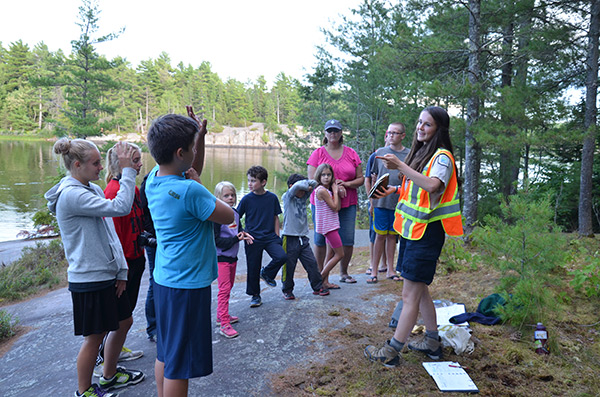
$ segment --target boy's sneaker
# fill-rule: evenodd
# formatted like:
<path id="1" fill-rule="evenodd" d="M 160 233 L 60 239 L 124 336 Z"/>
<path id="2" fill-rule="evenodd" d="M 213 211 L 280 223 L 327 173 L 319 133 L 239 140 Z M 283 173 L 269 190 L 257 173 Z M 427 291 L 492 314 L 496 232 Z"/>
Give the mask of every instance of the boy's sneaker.
<path id="1" fill-rule="evenodd" d="M 229 319 L 229 323 L 232 324 L 237 323 L 239 320 L 240 319 L 236 316 L 231 316 L 230 314 Z M 219 319 L 217 318 L 216 324 L 219 325 L 221 325 L 221 319 Z"/>
<path id="2" fill-rule="evenodd" d="M 143 351 L 134 351 L 123 346 L 120 354 L 118 360 L 119 362 L 130 361 L 138 359 L 143 356 Z"/>
<path id="3" fill-rule="evenodd" d="M 93 372 L 93 376 L 100 378 L 103 374 L 104 363 L 102 363 L 97 365 L 96 365 Z"/>
<path id="4" fill-rule="evenodd" d="M 92 384 L 83 394 L 79 394 L 77 390 L 75 393 L 75 397 L 116 397 L 119 395 L 116 393 L 111 393 L 101 388 L 96 384 Z"/>
<path id="5" fill-rule="evenodd" d="M 432 359 L 437 360 L 443 356 L 443 352 L 441 344 L 441 338 L 436 339 L 428 336 L 424 336 L 421 340 L 409 343 L 407 348 L 425 353 L 427 355 Z"/>
<path id="6" fill-rule="evenodd" d="M 238 336 L 239 334 L 230 324 L 226 324 L 228 325 L 221 326 L 219 332 L 222 335 L 227 338 L 234 338 Z"/>
<path id="7" fill-rule="evenodd" d="M 266 283 L 268 285 L 272 287 L 276 287 L 276 285 L 277 285 L 275 280 L 267 276 L 264 272 L 264 267 L 260 272 L 260 276 Z"/>
<path id="8" fill-rule="evenodd" d="M 250 307 L 259 307 L 262 303 L 262 301 L 260 295 L 254 295 L 251 300 L 250 305 Z"/>
<path id="9" fill-rule="evenodd" d="M 110 379 L 104 378 L 104 376 L 100 377 L 99 382 L 100 387 L 108 391 L 116 389 L 121 388 L 139 383 L 144 380 L 145 376 L 141 371 L 127 370 L 122 367 L 117 367 L 117 371 L 115 375 Z"/>
<path id="10" fill-rule="evenodd" d="M 291 292 L 283 292 L 284 298 L 286 300 L 293 300 L 295 299 L 295 295 Z"/>
<path id="11" fill-rule="evenodd" d="M 329 289 L 323 288 L 317 291 L 313 291 L 313 295 L 315 295 L 326 296 L 330 294 L 330 291 L 328 290 Z"/>
<path id="12" fill-rule="evenodd" d="M 391 346 L 388 339 L 382 348 L 378 348 L 372 345 L 365 347 L 364 354 L 366 358 L 373 362 L 378 362 L 382 363 L 385 367 L 395 367 L 400 365 L 400 359 L 398 351 Z"/>

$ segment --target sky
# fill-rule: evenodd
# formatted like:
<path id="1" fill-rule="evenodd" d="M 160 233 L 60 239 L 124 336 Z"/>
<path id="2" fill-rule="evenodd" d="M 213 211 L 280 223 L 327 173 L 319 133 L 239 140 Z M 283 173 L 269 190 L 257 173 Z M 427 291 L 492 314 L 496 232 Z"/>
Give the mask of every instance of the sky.
<path id="1" fill-rule="evenodd" d="M 113 41 L 97 44 L 97 52 L 111 59 L 117 56 L 125 57 L 135 68 L 141 60 L 156 59 L 163 51 L 168 54 L 174 67 L 180 62 L 197 67 L 204 61 L 208 61 L 221 79 L 234 78 L 243 82 L 255 80 L 263 74 L 270 86 L 281 71 L 302 81 L 304 75 L 311 72 L 315 64 L 316 46 L 326 44 L 321 28 L 334 28 L 340 20 L 339 14 L 350 15 L 350 9 L 360 4 L 361 0 L 226 0 L 202 1 L 114 0 L 98 0 L 99 18 L 97 36 L 119 31 L 124 26 L 126 31 Z M 76 24 L 82 0 L 31 0 L 27 1 L 3 1 L 0 14 L 0 41 L 5 49 L 12 43 L 20 39 L 32 48 L 42 40 L 52 52 L 62 49 L 68 55 L 71 51 L 71 42 L 80 36 L 80 28 Z"/>

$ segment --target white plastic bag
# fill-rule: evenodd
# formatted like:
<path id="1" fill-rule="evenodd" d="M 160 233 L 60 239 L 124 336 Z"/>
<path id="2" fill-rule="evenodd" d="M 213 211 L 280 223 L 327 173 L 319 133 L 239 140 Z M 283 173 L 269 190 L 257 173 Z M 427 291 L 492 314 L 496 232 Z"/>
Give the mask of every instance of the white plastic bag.
<path id="1" fill-rule="evenodd" d="M 441 338 L 443 347 L 452 347 L 457 354 L 460 355 L 464 353 L 471 354 L 474 350 L 474 343 L 471 339 L 470 329 L 453 325 L 443 325 L 438 328 L 439 334 Z"/>

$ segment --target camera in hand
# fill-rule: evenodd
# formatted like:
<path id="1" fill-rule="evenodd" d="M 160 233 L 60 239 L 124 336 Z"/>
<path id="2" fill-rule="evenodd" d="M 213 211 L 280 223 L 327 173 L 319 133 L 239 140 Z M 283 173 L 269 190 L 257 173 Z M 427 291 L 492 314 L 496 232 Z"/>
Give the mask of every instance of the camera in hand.
<path id="1" fill-rule="evenodd" d="M 150 233 L 146 231 L 143 231 L 138 237 L 137 241 L 140 247 L 146 246 L 152 248 L 156 248 L 157 246 L 157 241 L 155 237 Z"/>

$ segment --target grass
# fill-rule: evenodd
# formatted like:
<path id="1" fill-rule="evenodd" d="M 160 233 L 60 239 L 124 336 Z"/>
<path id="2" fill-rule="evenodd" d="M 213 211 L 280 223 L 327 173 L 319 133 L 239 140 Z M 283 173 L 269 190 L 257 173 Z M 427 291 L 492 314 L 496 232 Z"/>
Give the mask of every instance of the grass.
<path id="1" fill-rule="evenodd" d="M 0 304 L 4 304 L 24 299 L 40 293 L 55 289 L 66 285 L 66 271 L 68 266 L 64 255 L 64 251 L 60 239 L 50 241 L 48 244 L 38 242 L 35 247 L 27 247 L 23 249 L 23 253 L 20 259 L 7 266 L 3 264 L 0 270 Z"/>
<path id="2" fill-rule="evenodd" d="M 460 361 L 478 387 L 482 396 L 600 396 L 600 380 L 597 374 L 600 367 L 600 325 L 597 314 L 600 310 L 600 301 L 573 289 L 568 282 L 573 276 L 568 272 L 586 265 L 580 256 L 572 256 L 571 262 L 564 265 L 563 283 L 557 292 L 562 298 L 555 307 L 548 308 L 548 329 L 551 354 L 547 356 L 536 355 L 533 346 L 533 324 L 529 324 L 520 331 L 508 325 L 487 326 L 471 322 L 472 335 L 476 345 L 474 353 L 458 356 L 448 348 L 444 351 L 444 361 Z M 367 361 L 362 354 L 367 344 L 380 345 L 392 336 L 392 330 L 387 326 L 395 305 L 390 305 L 389 310 L 375 321 L 368 321 L 353 311 L 336 310 L 349 324 L 340 330 L 324 330 L 316 337 L 321 339 L 316 345 L 328 345 L 332 351 L 325 354 L 316 350 L 312 361 L 293 367 L 271 377 L 273 395 L 315 396 L 403 396 L 464 395 L 457 393 L 441 393 L 422 365 L 427 356 L 412 352 L 403 351 L 401 367 L 391 369 Z M 466 260 L 467 255 L 454 245 L 448 245 L 452 252 L 442 255 L 437 274 L 430 288 L 433 299 L 446 299 L 465 304 L 468 311 L 475 311 L 480 300 L 494 291 L 502 275 L 489 265 Z M 371 305 L 387 296 L 401 297 L 401 283 L 381 282 L 370 296 L 366 297 L 365 304 Z M 366 252 L 357 249 L 353 261 L 353 272 L 362 271 L 369 266 Z M 589 239 L 582 243 L 592 252 L 600 252 L 600 241 Z"/>
<path id="3" fill-rule="evenodd" d="M 11 316 L 10 314 L 3 310 L 0 310 L 0 342 L 1 342 L 10 338 L 16 334 L 18 321 Z"/>

